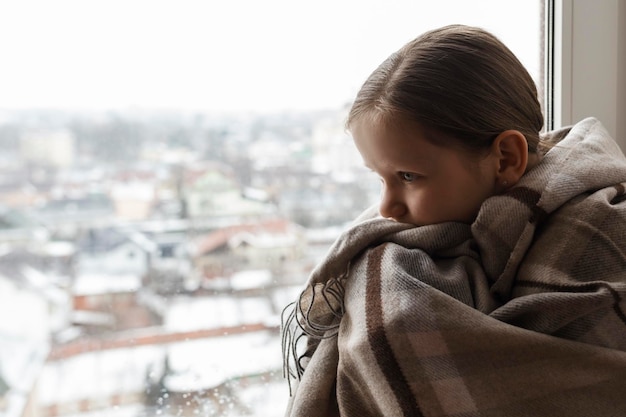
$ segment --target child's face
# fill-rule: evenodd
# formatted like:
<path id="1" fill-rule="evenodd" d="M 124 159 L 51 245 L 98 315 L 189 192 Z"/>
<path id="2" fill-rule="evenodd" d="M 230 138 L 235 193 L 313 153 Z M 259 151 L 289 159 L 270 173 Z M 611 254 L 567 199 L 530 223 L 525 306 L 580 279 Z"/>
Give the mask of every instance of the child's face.
<path id="1" fill-rule="evenodd" d="M 470 223 L 474 220 L 483 201 L 495 193 L 496 185 L 497 161 L 493 155 L 474 155 L 456 148 L 435 145 L 425 139 L 423 130 L 419 124 L 413 123 L 400 124 L 389 127 L 364 118 L 350 127 L 356 145 L 366 165 L 380 176 L 383 187 L 379 211 L 382 216 L 400 222 L 415 224 L 419 226 L 451 221 Z"/>

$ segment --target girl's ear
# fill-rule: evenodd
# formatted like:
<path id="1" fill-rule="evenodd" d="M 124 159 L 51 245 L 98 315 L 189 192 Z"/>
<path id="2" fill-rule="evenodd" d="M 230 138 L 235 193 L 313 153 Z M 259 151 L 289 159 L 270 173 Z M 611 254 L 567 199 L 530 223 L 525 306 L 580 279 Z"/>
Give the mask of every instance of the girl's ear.
<path id="1" fill-rule="evenodd" d="M 498 159 L 498 167 L 496 175 L 496 181 L 500 190 L 504 191 L 517 183 L 526 171 L 528 163 L 528 145 L 525 136 L 520 132 L 516 130 L 507 130 L 498 135 L 492 144 L 492 154 Z"/>

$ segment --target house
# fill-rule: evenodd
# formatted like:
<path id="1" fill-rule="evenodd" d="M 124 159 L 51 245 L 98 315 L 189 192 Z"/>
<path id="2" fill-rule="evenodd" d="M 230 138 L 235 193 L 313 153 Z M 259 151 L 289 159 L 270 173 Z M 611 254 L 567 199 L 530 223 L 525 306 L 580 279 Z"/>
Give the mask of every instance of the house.
<path id="1" fill-rule="evenodd" d="M 99 275 L 109 275 L 113 281 L 124 275 L 133 281 L 139 280 L 141 286 L 145 286 L 160 293 L 166 293 L 186 291 L 195 286 L 190 280 L 191 274 L 191 262 L 186 250 L 186 234 L 182 232 L 142 232 L 133 228 L 110 227 L 98 229 L 90 229 L 84 232 L 78 240 L 78 247 L 80 252 L 77 268 L 80 274 Z"/>
<path id="2" fill-rule="evenodd" d="M 0 243 L 15 246 L 27 246 L 33 243 L 47 241 L 49 237 L 49 231 L 39 221 L 26 210 L 15 209 L 4 206 L 0 206 Z"/>
<path id="3" fill-rule="evenodd" d="M 157 254 L 152 260 L 150 274 L 147 278 L 149 282 L 144 283 L 161 293 L 186 292 L 195 290 L 199 285 L 199 281 L 192 271 L 192 261 L 189 253 L 188 240 L 188 235 L 186 231 L 169 231 L 163 230 L 159 232 L 153 232 L 146 235 L 157 245 Z"/>
<path id="4" fill-rule="evenodd" d="M 213 217 L 234 217 L 238 218 L 256 216 L 273 212 L 275 209 L 273 205 L 254 199 L 246 198 L 244 191 L 229 168 L 223 164 L 203 162 L 187 168 L 183 175 L 182 193 L 184 201 L 186 216 L 191 219 Z"/>
<path id="5" fill-rule="evenodd" d="M 306 247 L 306 242 L 303 228 L 289 221 L 282 219 L 272 219 L 253 223 L 245 223 L 222 228 L 197 238 L 191 242 L 191 254 L 194 265 L 194 272 L 198 274 L 205 283 L 218 278 L 229 278 L 239 272 L 249 270 L 270 270 L 274 275 L 274 279 L 281 279 L 289 265 L 294 264 L 304 255 Z"/>
<path id="6" fill-rule="evenodd" d="M 143 278 L 148 272 L 151 265 L 151 259 L 157 255 L 158 248 L 156 244 L 139 232 L 129 231 L 114 227 L 104 227 L 102 228 L 91 228 L 84 231 L 77 239 L 77 247 L 79 252 L 78 267 L 81 272 L 90 271 L 96 271 L 100 273 L 121 274 L 133 274 Z"/>
<path id="7" fill-rule="evenodd" d="M 106 226 L 111 224 L 115 218 L 115 208 L 111 199 L 105 194 L 101 192 L 93 193 L 85 193 L 81 192 L 68 196 L 62 196 L 48 201 L 42 206 L 38 208 L 36 214 L 43 224 L 54 234 L 61 237 L 71 239 L 75 238 L 80 231 L 87 228 L 100 227 Z"/>
<path id="8" fill-rule="evenodd" d="M 25 132 L 20 136 L 20 153 L 23 160 L 30 163 L 61 168 L 65 168 L 69 167 L 75 162 L 77 151 L 76 139 L 74 134 L 68 129 L 59 129 L 53 130 L 39 129 Z"/>
<path id="9" fill-rule="evenodd" d="M 30 178 L 30 170 L 26 167 L 20 166 L 14 167 L 10 165 L 11 161 L 6 160 L 12 156 L 11 155 L 0 158 L 0 204 L 13 208 L 22 207 L 32 207 L 39 203 L 45 197 L 45 186 L 40 188 Z"/>
<path id="10" fill-rule="evenodd" d="M 77 327 L 82 335 L 98 335 L 103 333 L 154 326 L 160 323 L 159 318 L 142 305 L 138 295 L 143 283 L 141 277 L 131 274 L 120 274 L 100 273 L 91 271 L 79 274 L 76 279 L 72 288 L 73 303 L 72 324 Z"/>
<path id="11" fill-rule="evenodd" d="M 139 168 L 121 170 L 117 172 L 112 176 L 110 186 L 109 195 L 114 204 L 117 218 L 128 220 L 144 220 L 151 216 L 157 201 L 157 192 L 160 182 L 164 181 L 162 170 L 157 167 L 148 166 Z"/>

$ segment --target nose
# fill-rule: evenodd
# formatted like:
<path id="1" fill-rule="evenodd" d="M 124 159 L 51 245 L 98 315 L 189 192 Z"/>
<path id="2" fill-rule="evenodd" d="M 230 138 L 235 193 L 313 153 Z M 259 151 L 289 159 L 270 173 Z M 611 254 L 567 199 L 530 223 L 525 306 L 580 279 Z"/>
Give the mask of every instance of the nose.
<path id="1" fill-rule="evenodd" d="M 379 211 L 380 215 L 386 218 L 397 221 L 407 213 L 407 209 L 402 199 L 401 193 L 388 186 L 383 183 L 381 194 L 381 199 L 379 207 Z"/>

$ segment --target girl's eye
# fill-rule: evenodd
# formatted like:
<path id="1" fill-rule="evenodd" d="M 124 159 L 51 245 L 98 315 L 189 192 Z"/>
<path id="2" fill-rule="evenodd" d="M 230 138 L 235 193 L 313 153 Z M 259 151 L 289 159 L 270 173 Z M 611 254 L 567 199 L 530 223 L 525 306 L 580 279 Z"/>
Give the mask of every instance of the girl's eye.
<path id="1" fill-rule="evenodd" d="M 412 173 L 408 172 L 400 172 L 399 174 L 401 178 L 404 182 L 411 182 L 418 178 L 417 174 Z"/>

